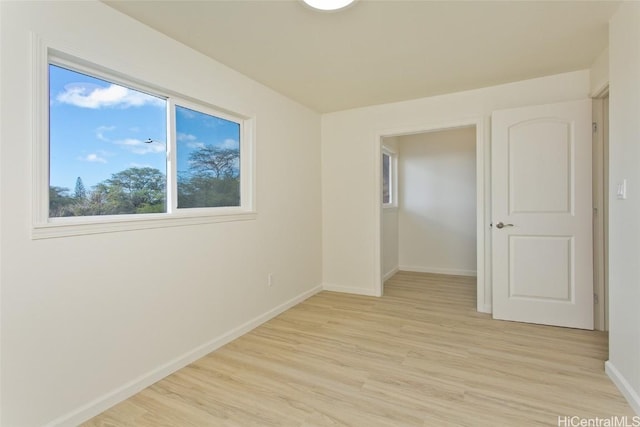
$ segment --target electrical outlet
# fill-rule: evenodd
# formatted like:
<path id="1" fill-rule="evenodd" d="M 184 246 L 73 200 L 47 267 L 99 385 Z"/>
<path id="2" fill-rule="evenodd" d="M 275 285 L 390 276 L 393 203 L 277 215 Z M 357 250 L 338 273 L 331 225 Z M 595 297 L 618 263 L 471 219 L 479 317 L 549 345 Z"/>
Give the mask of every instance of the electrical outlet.
<path id="1" fill-rule="evenodd" d="M 267 284 L 270 288 L 273 284 L 273 273 L 269 273 L 268 275 L 268 279 Z"/>

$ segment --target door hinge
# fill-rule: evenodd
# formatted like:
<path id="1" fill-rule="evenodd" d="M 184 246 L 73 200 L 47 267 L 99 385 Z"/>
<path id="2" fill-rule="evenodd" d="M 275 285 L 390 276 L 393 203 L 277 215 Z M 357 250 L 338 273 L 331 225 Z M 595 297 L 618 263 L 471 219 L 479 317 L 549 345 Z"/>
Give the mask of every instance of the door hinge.
<path id="1" fill-rule="evenodd" d="M 599 303 L 599 298 L 597 293 L 594 293 L 594 303 L 597 304 Z"/>
<path id="2" fill-rule="evenodd" d="M 596 122 L 592 122 L 592 129 L 593 133 L 596 133 L 598 130 L 598 124 Z"/>

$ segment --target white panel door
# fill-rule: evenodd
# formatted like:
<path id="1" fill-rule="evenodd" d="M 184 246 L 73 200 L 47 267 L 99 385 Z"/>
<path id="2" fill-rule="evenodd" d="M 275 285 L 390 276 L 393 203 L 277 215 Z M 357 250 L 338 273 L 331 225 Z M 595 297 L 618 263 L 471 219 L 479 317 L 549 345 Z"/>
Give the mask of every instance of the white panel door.
<path id="1" fill-rule="evenodd" d="M 593 329 L 592 226 L 592 169 L 591 100 L 496 111 L 492 115 L 492 219 L 493 317 L 499 319 L 589 329 Z"/>

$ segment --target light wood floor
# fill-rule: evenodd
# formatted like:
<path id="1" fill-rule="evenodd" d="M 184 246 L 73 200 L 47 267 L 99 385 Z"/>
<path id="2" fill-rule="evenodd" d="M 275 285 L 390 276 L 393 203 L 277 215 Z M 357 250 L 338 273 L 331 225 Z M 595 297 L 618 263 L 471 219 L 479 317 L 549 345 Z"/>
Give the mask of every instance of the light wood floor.
<path id="1" fill-rule="evenodd" d="M 386 283 L 384 297 L 378 298 L 322 292 L 240 338 L 150 387 L 85 424 L 89 426 L 203 426 L 501 426 L 558 425 L 558 416 L 603 417 L 633 415 L 632 411 L 602 370 L 607 356 L 607 338 L 605 333 L 497 321 L 475 311 L 475 282 L 470 278 L 412 273 L 399 273 Z"/>

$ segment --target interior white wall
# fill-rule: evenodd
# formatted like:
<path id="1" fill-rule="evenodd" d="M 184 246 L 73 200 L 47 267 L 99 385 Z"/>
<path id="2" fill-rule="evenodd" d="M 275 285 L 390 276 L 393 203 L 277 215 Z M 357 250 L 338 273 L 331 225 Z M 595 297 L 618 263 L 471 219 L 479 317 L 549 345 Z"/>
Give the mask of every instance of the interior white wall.
<path id="1" fill-rule="evenodd" d="M 399 240 L 398 235 L 399 231 L 398 216 L 398 206 L 382 207 L 382 272 L 384 280 L 390 278 L 394 273 L 398 271 L 399 259 Z M 382 145 L 399 156 L 398 137 L 385 137 L 382 142 Z M 393 189 L 398 189 L 397 182 Z M 394 197 L 398 197 L 397 193 Z"/>
<path id="2" fill-rule="evenodd" d="M 326 288 L 364 294 L 375 295 L 379 288 L 380 256 L 376 248 L 380 248 L 380 217 L 377 203 L 378 193 L 375 178 L 379 164 L 379 143 L 376 135 L 394 135 L 405 129 L 430 129 L 450 127 L 451 123 L 480 119 L 484 140 L 490 142 L 490 115 L 493 110 L 588 98 L 590 87 L 589 70 L 578 71 L 480 89 L 402 102 L 349 110 L 323 115 L 322 127 L 323 267 L 323 283 Z M 477 304 L 490 311 L 491 291 L 488 286 L 483 288 L 484 300 Z M 485 143 L 483 163 L 488 172 L 490 144 Z M 484 267 L 486 283 L 490 283 L 490 258 L 486 258 Z M 490 221 L 490 205 L 486 200 L 484 208 L 487 231 Z M 489 197 L 489 177 L 487 172 L 484 184 L 485 196 Z M 484 242 L 485 253 L 491 251 L 488 237 Z"/>
<path id="3" fill-rule="evenodd" d="M 640 310 L 640 261 L 640 111 L 640 2 L 624 2 L 610 21 L 610 158 L 609 180 L 610 184 L 609 213 L 609 360 L 606 366 L 609 375 L 623 392 L 636 412 L 640 415 Z M 627 200 L 616 199 L 616 187 L 623 179 L 627 179 Z"/>
<path id="4" fill-rule="evenodd" d="M 398 271 L 399 266 L 398 247 L 398 209 L 393 207 L 383 209 L 383 220 L 382 225 L 383 229 L 382 236 L 382 253 L 383 261 L 382 270 L 384 280 L 389 278 Z"/>
<path id="5" fill-rule="evenodd" d="M 606 48 L 596 59 L 592 65 L 590 70 L 591 86 L 591 94 L 594 96 L 599 96 L 607 87 L 609 83 L 609 48 Z"/>
<path id="6" fill-rule="evenodd" d="M 97 1 L 81 2 L 0 2 L 1 119 L 0 146 L 1 259 L 1 426 L 26 427 L 50 424 L 76 425 L 81 418 L 151 382 L 300 299 L 318 290 L 321 280 L 320 116 L 263 86 L 153 30 Z M 30 35 L 32 31 L 50 42 L 72 46 L 83 58 L 139 79 L 230 110 L 256 116 L 257 220 L 40 240 L 30 240 L 30 202 L 31 194 Z M 267 274 L 273 273 L 274 285 L 267 288 Z"/>
<path id="7" fill-rule="evenodd" d="M 400 191 L 399 224 L 399 270 L 447 274 L 476 275 L 476 130 L 472 126 L 458 129 L 401 136 L 399 140 L 401 151 L 399 162 Z"/>

